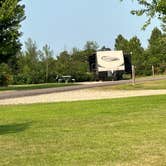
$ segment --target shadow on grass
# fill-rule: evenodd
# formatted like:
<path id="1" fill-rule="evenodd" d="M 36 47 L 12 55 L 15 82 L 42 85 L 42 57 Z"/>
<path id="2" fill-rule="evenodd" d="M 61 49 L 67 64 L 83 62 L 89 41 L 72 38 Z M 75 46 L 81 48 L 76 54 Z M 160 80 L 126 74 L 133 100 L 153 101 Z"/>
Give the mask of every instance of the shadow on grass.
<path id="1" fill-rule="evenodd" d="M 32 122 L 28 122 L 26 123 L 22 123 L 14 124 L 0 125 L 0 135 L 11 134 L 25 131 L 27 129 L 31 126 Z"/>

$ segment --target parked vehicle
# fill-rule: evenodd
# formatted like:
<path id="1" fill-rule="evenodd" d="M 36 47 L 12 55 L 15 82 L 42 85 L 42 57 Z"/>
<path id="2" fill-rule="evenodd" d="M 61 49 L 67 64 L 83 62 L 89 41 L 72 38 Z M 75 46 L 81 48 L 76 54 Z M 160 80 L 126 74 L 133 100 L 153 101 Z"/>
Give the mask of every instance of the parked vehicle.
<path id="1" fill-rule="evenodd" d="M 58 79 L 58 83 L 64 83 L 75 82 L 75 80 L 72 76 L 68 75 L 64 76 L 62 76 L 58 77 L 57 81 Z"/>

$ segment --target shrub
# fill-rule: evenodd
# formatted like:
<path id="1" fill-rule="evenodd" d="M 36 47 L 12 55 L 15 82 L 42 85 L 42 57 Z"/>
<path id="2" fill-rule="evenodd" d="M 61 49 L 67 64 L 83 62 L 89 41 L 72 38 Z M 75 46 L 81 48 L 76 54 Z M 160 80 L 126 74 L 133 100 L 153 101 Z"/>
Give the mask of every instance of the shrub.
<path id="1" fill-rule="evenodd" d="M 12 77 L 10 69 L 8 65 L 4 63 L 3 63 L 1 64 L 0 65 L 0 86 L 8 86 L 12 81 Z"/>

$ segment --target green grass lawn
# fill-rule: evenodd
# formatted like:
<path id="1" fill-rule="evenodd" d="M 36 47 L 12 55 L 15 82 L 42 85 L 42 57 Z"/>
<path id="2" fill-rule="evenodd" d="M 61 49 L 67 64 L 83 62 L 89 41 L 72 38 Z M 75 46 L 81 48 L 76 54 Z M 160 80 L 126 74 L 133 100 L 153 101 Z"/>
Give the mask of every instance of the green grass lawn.
<path id="1" fill-rule="evenodd" d="M 75 85 L 77 84 L 69 83 L 48 83 L 46 84 L 34 84 L 20 85 L 11 85 L 7 87 L 0 87 L 0 91 L 15 90 L 25 90 L 40 89 L 48 88 L 61 87 Z"/>
<path id="2" fill-rule="evenodd" d="M 118 85 L 112 86 L 108 86 L 99 88 L 99 89 L 106 90 L 110 89 L 117 90 L 155 90 L 166 89 L 166 78 L 165 80 L 153 81 L 151 81 L 143 83 L 137 83 L 134 85 L 131 84 L 133 83 L 128 84 Z"/>
<path id="3" fill-rule="evenodd" d="M 166 166 L 166 95 L 162 95 L 158 96 L 139 97 L 119 99 L 107 100 L 87 101 L 63 103 L 43 104 L 12 106 L 0 106 L 0 165 L 7 166 L 53 166 L 58 165 L 85 166 L 89 165 L 128 166 Z"/>

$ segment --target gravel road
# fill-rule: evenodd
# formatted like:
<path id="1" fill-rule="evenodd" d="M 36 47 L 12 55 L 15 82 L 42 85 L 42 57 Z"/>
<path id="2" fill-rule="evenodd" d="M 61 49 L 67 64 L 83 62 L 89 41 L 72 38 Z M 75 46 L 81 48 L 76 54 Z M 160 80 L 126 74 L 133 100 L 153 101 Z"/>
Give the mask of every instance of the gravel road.
<path id="1" fill-rule="evenodd" d="M 126 84 L 131 82 L 131 80 L 123 80 L 121 81 L 114 81 L 100 82 L 90 83 L 92 82 L 85 83 L 81 85 L 69 86 L 57 88 L 38 89 L 32 90 L 25 90 L 17 91 L 1 92 L 0 95 L 0 100 L 15 98 L 17 98 L 29 96 L 36 96 L 44 94 L 48 94 L 55 93 L 71 91 L 77 91 L 83 89 L 88 89 L 96 87 L 109 86 L 122 84 Z M 157 80 L 161 80 L 166 79 L 166 76 L 160 76 L 162 77 L 150 78 L 152 77 L 148 78 L 139 79 L 135 82 L 139 83 L 149 81 Z"/>
<path id="2" fill-rule="evenodd" d="M 12 104 L 13 105 L 18 104 L 22 104 L 43 103 L 58 102 L 65 101 L 65 102 L 70 101 L 91 100 L 98 99 L 104 99 L 119 98 L 123 97 L 142 96 L 157 95 L 162 94 L 166 94 L 166 90 L 102 90 L 94 87 L 110 86 L 112 85 L 125 84 L 131 82 L 131 80 L 124 80 L 122 81 L 115 81 L 103 82 L 89 83 L 85 83 L 82 85 L 73 86 L 67 87 L 55 88 L 43 89 L 31 90 L 15 91 L 1 92 L 0 95 L 0 105 L 8 105 Z M 138 83 L 149 81 L 166 79 L 166 77 L 161 76 L 163 77 L 150 78 L 142 79 L 137 80 Z"/>
<path id="3" fill-rule="evenodd" d="M 0 105 L 10 105 L 23 104 L 42 103 L 58 102 L 65 101 L 65 102 L 72 101 L 90 100 L 99 99 L 106 99 L 127 97 L 140 96 L 146 96 L 153 95 L 166 94 L 166 90 L 124 90 L 106 90 L 108 91 L 103 90 L 91 89 L 85 89 L 83 90 L 78 90 L 67 92 L 60 92 L 48 94 L 39 95 L 35 96 L 22 97 L 18 98 L 8 99 L 0 100 Z"/>

